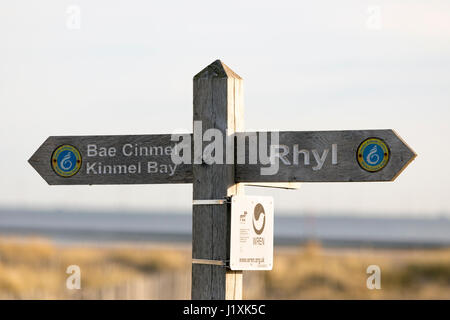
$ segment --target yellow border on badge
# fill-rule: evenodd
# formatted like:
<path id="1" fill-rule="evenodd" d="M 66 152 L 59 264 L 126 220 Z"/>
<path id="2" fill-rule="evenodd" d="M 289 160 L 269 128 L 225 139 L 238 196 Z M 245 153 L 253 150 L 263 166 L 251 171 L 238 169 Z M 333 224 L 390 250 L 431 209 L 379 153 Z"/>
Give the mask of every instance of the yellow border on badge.
<path id="1" fill-rule="evenodd" d="M 71 145 L 62 145 L 58 147 L 54 150 L 54 151 L 51 158 L 51 165 L 56 174 L 57 174 L 62 177 L 70 177 L 74 175 L 78 172 L 81 167 L 82 162 L 82 158 L 80 153 L 77 148 Z M 67 150 L 73 152 L 77 161 L 74 167 L 71 171 L 66 172 L 60 169 L 58 163 L 57 164 L 57 159 L 60 153 Z"/>
<path id="2" fill-rule="evenodd" d="M 367 171 L 372 172 L 376 172 L 384 168 L 388 162 L 388 161 L 390 157 L 390 151 L 387 145 L 382 139 L 376 138 L 368 138 L 362 142 L 358 148 L 357 153 L 357 160 L 361 168 L 362 168 Z M 375 144 L 381 147 L 384 153 L 384 157 L 383 159 L 378 165 L 374 166 L 368 164 L 362 156 L 363 153 L 368 144 Z"/>

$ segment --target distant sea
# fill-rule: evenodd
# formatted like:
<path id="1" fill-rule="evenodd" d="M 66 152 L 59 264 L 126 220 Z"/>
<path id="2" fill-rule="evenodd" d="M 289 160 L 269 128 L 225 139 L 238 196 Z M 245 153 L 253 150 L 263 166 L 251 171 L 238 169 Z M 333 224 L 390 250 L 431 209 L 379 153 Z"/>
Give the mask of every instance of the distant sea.
<path id="1" fill-rule="evenodd" d="M 113 242 L 176 242 L 187 243 L 191 242 L 191 214 L 153 212 L 148 214 L 132 212 L 99 212 L 77 211 L 39 210 L 5 209 L 0 209 L 0 236 L 8 235 L 25 236 L 38 236 L 48 238 L 59 244 L 105 244 Z M 425 248 L 450 247 L 450 218 L 385 218 L 342 216 L 297 216 L 277 214 L 275 218 L 274 232 L 276 245 L 297 245 L 313 240 L 321 242 L 325 247 L 338 247 Z"/>

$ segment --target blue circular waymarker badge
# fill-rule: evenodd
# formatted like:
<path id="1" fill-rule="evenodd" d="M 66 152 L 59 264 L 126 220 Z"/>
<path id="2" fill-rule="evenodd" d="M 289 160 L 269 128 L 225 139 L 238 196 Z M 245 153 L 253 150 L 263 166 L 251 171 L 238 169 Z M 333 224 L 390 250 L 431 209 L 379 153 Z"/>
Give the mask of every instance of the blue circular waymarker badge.
<path id="1" fill-rule="evenodd" d="M 51 159 L 51 163 L 52 167 L 56 174 L 62 177 L 70 177 L 74 175 L 78 172 L 81 167 L 82 160 L 79 151 L 74 147 L 70 145 L 60 145 L 53 153 Z"/>
<path id="2" fill-rule="evenodd" d="M 358 148 L 357 153 L 357 160 L 360 166 L 365 170 L 371 172 L 375 172 L 380 170 L 384 168 L 389 160 L 390 152 L 388 147 L 384 141 L 378 138 L 369 138 L 362 142 Z"/>

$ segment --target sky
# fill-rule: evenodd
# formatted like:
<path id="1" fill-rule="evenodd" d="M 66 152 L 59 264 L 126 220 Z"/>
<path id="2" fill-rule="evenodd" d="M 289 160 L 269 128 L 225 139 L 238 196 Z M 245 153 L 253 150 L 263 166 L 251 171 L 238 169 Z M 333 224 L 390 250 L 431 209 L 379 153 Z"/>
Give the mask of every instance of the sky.
<path id="1" fill-rule="evenodd" d="M 65 209 L 134 210 L 145 212 L 176 211 L 191 212 L 192 185 L 49 186 L 26 161 L 49 135 L 90 135 L 171 133 L 175 131 L 192 132 L 192 76 L 219 58 L 244 79 L 245 126 L 247 130 L 297 130 L 394 129 L 419 155 L 394 182 L 364 183 L 305 183 L 296 191 L 246 187 L 248 195 L 272 195 L 275 201 L 275 211 L 292 214 L 337 214 L 399 216 L 450 216 L 450 130 L 450 4 L 449 0 L 403 1 L 320 0 L 316 1 L 140 1 L 134 0 L 106 1 L 17 0 L 0 2 L 0 207 Z"/>

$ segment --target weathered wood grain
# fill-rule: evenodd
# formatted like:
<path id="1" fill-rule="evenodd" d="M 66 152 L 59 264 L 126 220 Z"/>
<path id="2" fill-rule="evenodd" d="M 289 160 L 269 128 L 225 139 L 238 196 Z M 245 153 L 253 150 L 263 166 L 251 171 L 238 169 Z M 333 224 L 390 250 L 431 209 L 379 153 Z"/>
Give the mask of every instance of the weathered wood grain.
<path id="1" fill-rule="evenodd" d="M 289 153 L 286 158 L 291 164 L 287 165 L 279 160 L 279 171 L 273 175 L 261 175 L 261 167 L 267 167 L 267 165 L 255 164 L 242 164 L 236 166 L 236 181 L 243 182 L 351 182 L 378 181 L 393 181 L 398 175 L 416 156 L 413 150 L 392 130 L 346 130 L 342 131 L 301 131 L 295 132 L 289 131 L 279 132 L 279 144 L 289 147 Z M 361 168 L 357 161 L 357 150 L 362 141 L 372 137 L 380 138 L 386 143 L 390 150 L 389 160 L 384 168 L 376 172 L 368 172 Z M 298 145 L 299 149 L 311 150 L 315 149 L 321 156 L 326 148 L 330 151 L 321 170 L 313 170 L 315 162 L 314 157 L 310 153 L 310 165 L 304 165 L 303 156 L 299 155 L 299 165 L 293 164 L 293 145 Z M 337 145 L 337 164 L 332 164 L 331 157 L 331 149 L 333 143 Z M 246 159 L 248 159 L 248 147 L 246 147 Z M 236 133 L 240 135 L 249 133 Z"/>
<path id="2" fill-rule="evenodd" d="M 160 134 L 156 135 L 120 135 L 98 136 L 50 136 L 33 155 L 28 161 L 49 185 L 84 185 L 117 184 L 149 184 L 172 183 L 188 183 L 192 182 L 192 166 L 187 164 L 177 165 L 174 174 L 170 176 L 170 171 L 167 173 L 148 173 L 146 169 L 148 162 L 157 162 L 160 169 L 161 165 L 174 168 L 170 155 L 132 156 L 124 156 L 120 150 L 123 145 L 128 144 L 151 147 L 173 147 L 176 142 L 171 141 L 171 135 L 167 134 Z M 71 177 L 62 177 L 56 174 L 51 165 L 51 158 L 53 153 L 56 148 L 65 144 L 72 145 L 78 149 L 82 158 L 82 165 L 78 173 Z M 87 165 L 96 162 L 105 165 L 134 164 L 141 162 L 142 169 L 142 173 L 100 174 L 87 174 Z M 95 144 L 100 147 L 116 147 L 117 151 L 117 155 L 113 157 L 88 157 L 87 146 L 90 144 Z"/>
<path id="3" fill-rule="evenodd" d="M 233 134 L 236 129 L 243 129 L 242 104 L 241 90 L 242 86 L 242 79 L 221 62 L 217 60 L 194 77 L 194 104 L 193 121 L 202 121 L 203 130 L 210 128 L 218 128 L 225 137 L 228 129 L 228 134 Z M 230 205 L 193 205 L 192 258 L 225 261 L 229 261 L 230 224 Z M 242 299 L 242 271 L 232 271 L 222 266 L 198 264 L 192 264 L 192 299 Z M 234 165 L 206 164 L 193 164 L 193 199 L 222 199 L 242 191 L 240 186 L 235 183 Z"/>
<path id="4" fill-rule="evenodd" d="M 289 166 L 279 160 L 279 171 L 273 175 L 261 175 L 261 168 L 267 166 L 260 163 L 256 164 L 248 164 L 248 140 L 246 144 L 246 164 L 236 164 L 234 170 L 235 182 L 271 187 L 290 188 L 298 188 L 298 182 L 351 182 L 374 181 L 393 181 L 416 156 L 409 146 L 392 130 L 349 130 L 345 131 L 316 131 L 280 132 L 280 139 L 279 144 L 287 146 L 290 151 L 286 158 L 291 162 Z M 28 161 L 50 185 L 136 184 L 181 183 L 193 183 L 192 164 L 178 165 L 173 176 L 166 173 L 147 173 L 92 175 L 86 175 L 86 163 L 98 161 L 104 164 L 132 164 L 138 162 L 144 164 L 149 161 L 156 162 L 160 165 L 175 167 L 170 156 L 157 155 L 140 157 L 136 156 L 128 157 L 118 154 L 115 158 L 95 157 L 87 157 L 87 144 L 94 144 L 106 147 L 116 146 L 119 150 L 126 143 L 148 146 L 175 146 L 169 134 L 159 135 L 88 136 L 50 136 Z M 369 172 L 362 169 L 356 159 L 357 149 L 361 142 L 370 137 L 377 137 L 383 139 L 390 149 L 390 158 L 385 168 L 377 172 Z M 53 151 L 62 144 L 69 144 L 75 146 L 81 153 L 83 160 L 81 169 L 77 174 L 69 178 L 61 177 L 54 172 L 50 162 Z M 310 165 L 304 165 L 302 155 L 299 156 L 299 165 L 293 164 L 293 145 L 298 145 L 299 149 L 317 150 L 320 155 L 327 148 L 329 153 L 323 167 L 319 170 L 313 170 L 314 158 L 310 153 Z M 331 144 L 337 144 L 337 164 L 333 165 L 331 161 Z M 252 134 L 250 133 L 236 132 L 235 136 Z M 241 92 L 236 87 L 233 92 Z M 244 119 L 241 115 L 235 119 Z M 216 125 L 214 119 L 210 125 Z M 241 131 L 243 126 L 236 128 Z"/>

